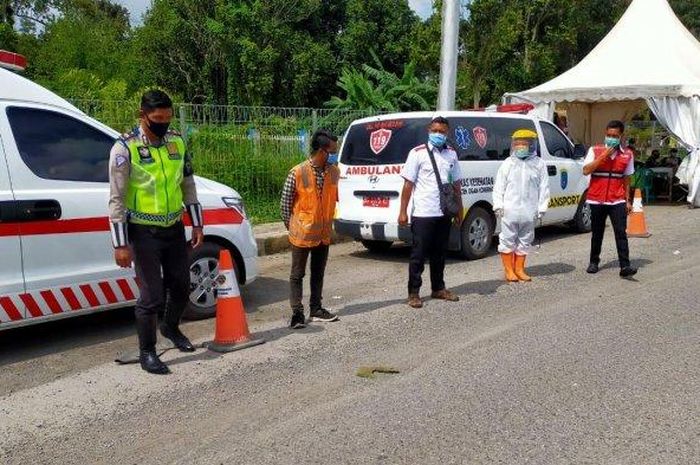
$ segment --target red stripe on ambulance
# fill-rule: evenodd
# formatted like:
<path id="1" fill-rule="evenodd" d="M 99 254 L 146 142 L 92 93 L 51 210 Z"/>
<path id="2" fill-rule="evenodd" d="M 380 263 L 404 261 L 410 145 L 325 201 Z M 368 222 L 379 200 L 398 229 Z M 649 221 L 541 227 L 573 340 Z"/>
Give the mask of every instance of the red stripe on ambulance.
<path id="1" fill-rule="evenodd" d="M 110 232 L 108 217 L 95 217 L 91 218 L 83 218 L 37 221 L 18 223 L 0 223 L 0 237 L 23 235 L 24 236 L 37 235 L 105 232 Z M 232 224 L 237 225 L 242 223 L 244 218 L 235 208 L 205 209 L 203 215 L 205 226 L 210 225 Z M 186 226 L 192 226 L 189 216 L 185 214 L 183 220 Z"/>
<path id="2" fill-rule="evenodd" d="M 80 310 L 82 306 L 79 301 L 74 292 L 72 288 L 62 288 L 61 291 L 62 294 L 73 311 Z"/>
<path id="3" fill-rule="evenodd" d="M 138 289 L 134 276 L 129 278 L 120 278 L 108 281 L 103 281 L 52 289 L 46 289 L 32 293 L 26 293 L 4 296 L 0 296 L 0 324 L 8 322 L 18 321 L 27 318 L 35 318 L 82 310 L 94 309 L 109 304 L 132 302 L 137 299 Z M 24 314 L 25 307 L 28 313 Z"/>
<path id="4" fill-rule="evenodd" d="M 32 317 L 40 317 L 44 315 L 41 309 L 38 305 L 34 298 L 31 294 L 21 294 L 20 298 L 26 307 Z"/>
<path id="5" fill-rule="evenodd" d="M 55 314 L 62 313 L 63 311 L 60 304 L 58 302 L 52 291 L 46 290 L 40 293 L 46 303 L 51 311 L 51 312 Z"/>
<path id="6" fill-rule="evenodd" d="M 0 297 L 0 307 L 2 307 L 10 319 L 10 320 L 15 321 L 23 319 L 22 315 L 17 308 L 11 298 L 7 297 Z"/>
<path id="7" fill-rule="evenodd" d="M 123 294 L 126 300 L 134 300 L 135 296 L 127 280 L 125 279 L 118 279 L 117 283 Z"/>
<path id="8" fill-rule="evenodd" d="M 118 300 L 116 296 L 109 283 L 107 282 L 101 282 L 100 281 L 99 286 L 108 302 L 108 303 L 113 304 L 118 302 Z"/>
<path id="9" fill-rule="evenodd" d="M 87 285 L 80 285 L 80 289 L 91 307 L 96 307 L 100 305 L 99 301 L 96 295 L 91 286 L 86 284 Z"/>

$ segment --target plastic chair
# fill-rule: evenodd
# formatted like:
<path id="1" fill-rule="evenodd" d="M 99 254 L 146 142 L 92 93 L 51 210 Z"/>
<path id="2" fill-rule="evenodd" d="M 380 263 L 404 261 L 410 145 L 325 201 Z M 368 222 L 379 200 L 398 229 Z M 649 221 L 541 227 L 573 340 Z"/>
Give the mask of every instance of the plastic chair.
<path id="1" fill-rule="evenodd" d="M 644 169 L 643 167 L 639 167 L 635 169 L 635 173 L 632 176 L 630 180 L 630 184 L 632 189 L 636 189 L 637 188 L 641 189 L 642 187 L 642 182 L 643 174 L 642 170 Z"/>
<path id="2" fill-rule="evenodd" d="M 655 175 L 653 171 L 647 168 L 643 168 L 639 170 L 639 183 L 634 187 L 641 189 L 643 195 L 644 203 L 648 203 L 651 201 L 655 200 L 653 189 L 654 179 Z"/>

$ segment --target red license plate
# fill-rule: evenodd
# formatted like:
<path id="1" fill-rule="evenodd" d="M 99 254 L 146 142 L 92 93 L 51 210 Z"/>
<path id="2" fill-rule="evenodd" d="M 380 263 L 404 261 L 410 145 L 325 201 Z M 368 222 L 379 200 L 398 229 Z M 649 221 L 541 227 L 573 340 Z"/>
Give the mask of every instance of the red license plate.
<path id="1" fill-rule="evenodd" d="M 388 197 L 374 197 L 365 196 L 363 199 L 363 207 L 382 208 L 389 208 L 390 198 Z"/>

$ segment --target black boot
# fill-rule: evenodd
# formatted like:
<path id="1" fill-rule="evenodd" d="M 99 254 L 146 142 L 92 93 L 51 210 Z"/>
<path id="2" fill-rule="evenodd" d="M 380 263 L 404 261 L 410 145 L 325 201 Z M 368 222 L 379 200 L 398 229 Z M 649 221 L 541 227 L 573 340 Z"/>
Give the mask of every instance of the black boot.
<path id="1" fill-rule="evenodd" d="M 166 309 L 160 329 L 161 334 L 166 338 L 171 340 L 178 349 L 183 352 L 194 352 L 195 348 L 189 339 L 180 331 L 179 326 L 180 320 L 185 307 L 185 302 L 176 302 L 171 298 L 166 299 Z"/>
<path id="2" fill-rule="evenodd" d="M 187 337 L 179 330 L 178 326 L 171 327 L 165 322 L 160 326 L 160 331 L 163 336 L 171 340 L 178 349 L 183 352 L 194 352 L 196 349 Z"/>
<path id="3" fill-rule="evenodd" d="M 139 359 L 142 369 L 153 374 L 166 374 L 171 373 L 169 369 L 159 358 L 155 348 L 157 335 L 156 331 L 157 327 L 157 315 L 148 315 L 136 318 L 136 323 L 139 342 L 140 354 Z"/>

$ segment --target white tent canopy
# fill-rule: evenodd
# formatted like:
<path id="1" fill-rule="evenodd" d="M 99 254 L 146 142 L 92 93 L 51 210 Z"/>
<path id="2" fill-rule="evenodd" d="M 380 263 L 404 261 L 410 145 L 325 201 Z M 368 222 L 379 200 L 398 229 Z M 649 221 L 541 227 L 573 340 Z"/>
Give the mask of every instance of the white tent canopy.
<path id="1" fill-rule="evenodd" d="M 590 144 L 601 138 L 606 124 L 610 119 L 628 120 L 647 104 L 660 121 L 692 151 L 687 172 L 687 179 L 681 179 L 691 186 L 690 200 L 700 207 L 700 52 L 700 44 L 678 19 L 666 0 L 634 0 L 618 23 L 608 34 L 578 65 L 552 80 L 530 90 L 505 96 L 511 101 L 526 101 L 537 105 L 536 113 L 552 118 L 555 105 L 567 110 L 571 134 L 576 140 Z"/>

